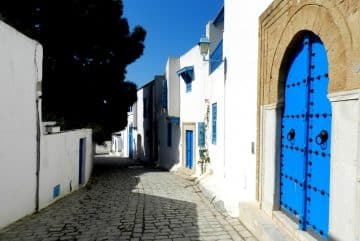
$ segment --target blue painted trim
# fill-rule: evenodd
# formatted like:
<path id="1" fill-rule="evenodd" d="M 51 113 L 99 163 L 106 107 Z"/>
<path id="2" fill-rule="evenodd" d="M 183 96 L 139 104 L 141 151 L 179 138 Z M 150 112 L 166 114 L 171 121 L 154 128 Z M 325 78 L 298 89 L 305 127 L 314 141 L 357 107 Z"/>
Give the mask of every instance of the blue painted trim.
<path id="1" fill-rule="evenodd" d="M 182 73 L 192 71 L 193 73 L 194 69 L 194 66 L 188 66 L 186 67 L 185 67 L 181 69 L 176 72 L 178 75 L 181 75 Z"/>
<path id="2" fill-rule="evenodd" d="M 175 124 L 180 124 L 180 118 L 178 117 L 169 117 L 167 118 L 170 123 Z"/>

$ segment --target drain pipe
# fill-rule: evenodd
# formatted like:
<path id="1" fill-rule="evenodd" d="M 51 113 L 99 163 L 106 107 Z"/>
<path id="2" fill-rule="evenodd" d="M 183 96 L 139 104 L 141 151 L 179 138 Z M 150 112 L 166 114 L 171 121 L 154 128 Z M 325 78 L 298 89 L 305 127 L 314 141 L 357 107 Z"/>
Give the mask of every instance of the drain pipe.
<path id="1" fill-rule="evenodd" d="M 36 116 L 37 114 L 36 123 L 37 127 L 36 142 L 36 184 L 35 203 L 35 212 L 38 212 L 39 210 L 39 192 L 40 166 L 40 147 L 41 143 L 40 136 L 41 136 L 40 129 L 40 122 L 39 113 L 40 115 L 39 108 L 39 103 L 41 103 L 40 98 L 39 96 L 36 100 Z"/>
<path id="2" fill-rule="evenodd" d="M 36 69 L 36 76 L 35 74 L 36 80 L 36 180 L 35 203 L 35 212 L 39 212 L 39 205 L 40 199 L 39 195 L 40 183 L 40 179 L 41 145 L 41 109 L 41 105 L 42 87 L 41 83 L 42 79 L 42 69 L 43 53 L 43 49 L 41 45 L 42 44 L 37 43 L 35 47 L 34 65 Z"/>

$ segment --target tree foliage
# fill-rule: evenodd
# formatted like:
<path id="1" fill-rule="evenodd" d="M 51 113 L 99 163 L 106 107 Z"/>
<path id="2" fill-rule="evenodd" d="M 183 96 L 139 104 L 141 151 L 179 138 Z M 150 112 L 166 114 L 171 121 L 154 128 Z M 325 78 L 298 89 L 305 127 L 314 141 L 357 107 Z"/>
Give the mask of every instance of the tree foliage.
<path id="1" fill-rule="evenodd" d="M 123 18 L 123 7 L 122 0 L 0 0 L 0 7 L 1 16 L 5 21 L 30 37 L 39 41 L 44 46 L 43 79 L 43 115 L 46 120 L 54 120 L 61 121 L 65 129 L 89 127 L 94 129 L 94 140 L 100 142 L 109 138 L 111 133 L 123 129 L 127 124 L 127 108 L 136 101 L 136 85 L 130 82 L 124 81 L 126 72 L 126 66 L 133 62 L 143 54 L 146 32 L 142 27 L 138 26 L 130 33 L 127 19 Z"/>

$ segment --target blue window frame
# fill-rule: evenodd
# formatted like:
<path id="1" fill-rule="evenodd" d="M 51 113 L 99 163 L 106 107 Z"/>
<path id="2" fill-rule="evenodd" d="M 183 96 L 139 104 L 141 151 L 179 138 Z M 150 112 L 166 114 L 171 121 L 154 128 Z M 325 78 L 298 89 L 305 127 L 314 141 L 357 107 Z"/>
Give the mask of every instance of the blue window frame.
<path id="1" fill-rule="evenodd" d="M 192 66 L 188 66 L 183 68 L 178 71 L 177 72 L 178 75 L 182 77 L 182 78 L 185 82 L 186 87 L 186 91 L 187 93 L 192 91 L 192 82 L 194 79 L 194 67 Z"/>
<path id="2" fill-rule="evenodd" d="M 216 70 L 220 65 L 222 63 L 223 55 L 223 41 L 221 40 L 213 51 L 211 55 L 210 56 L 209 72 L 210 74 Z"/>
<path id="3" fill-rule="evenodd" d="M 216 144 L 217 132 L 217 103 L 213 103 L 212 106 L 212 144 Z"/>
<path id="4" fill-rule="evenodd" d="M 199 122 L 198 125 L 198 146 L 200 147 L 204 147 L 205 145 L 205 123 L 203 122 Z"/>
<path id="5" fill-rule="evenodd" d="M 167 130 L 168 131 L 167 134 L 167 146 L 170 147 L 171 147 L 172 143 L 172 127 L 171 123 L 168 123 Z"/>

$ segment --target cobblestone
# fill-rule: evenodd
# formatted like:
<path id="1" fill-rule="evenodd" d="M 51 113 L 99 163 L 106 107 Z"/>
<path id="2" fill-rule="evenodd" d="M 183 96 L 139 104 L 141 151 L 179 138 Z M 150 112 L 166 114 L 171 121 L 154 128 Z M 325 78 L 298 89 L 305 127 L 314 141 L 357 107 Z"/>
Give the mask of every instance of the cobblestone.
<path id="1" fill-rule="evenodd" d="M 189 180 L 169 173 L 149 168 L 127 168 L 135 164 L 127 160 L 115 158 L 98 159 L 94 169 L 94 181 L 90 187 L 82 189 L 60 200 L 37 214 L 27 217 L 15 223 L 0 231 L 0 241 L 34 240 L 39 241 L 51 241 L 70 240 L 75 241 L 126 240 L 135 241 L 152 240 L 175 241 L 197 241 L 212 240 L 216 241 L 239 240 L 256 240 L 250 232 L 236 219 L 230 217 L 216 209 Z"/>

